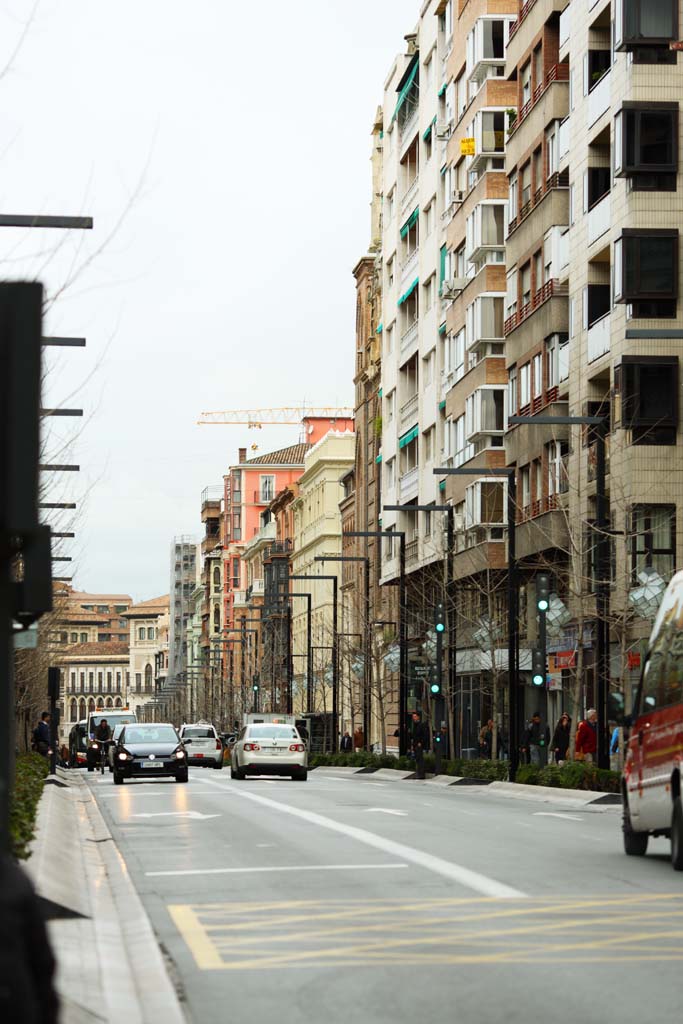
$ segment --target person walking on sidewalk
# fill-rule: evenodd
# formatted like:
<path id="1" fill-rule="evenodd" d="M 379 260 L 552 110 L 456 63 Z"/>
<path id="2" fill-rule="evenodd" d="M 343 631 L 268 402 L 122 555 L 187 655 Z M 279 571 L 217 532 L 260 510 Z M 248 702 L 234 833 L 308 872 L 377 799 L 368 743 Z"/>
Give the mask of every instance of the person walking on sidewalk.
<path id="1" fill-rule="evenodd" d="M 551 744 L 551 749 L 553 753 L 555 761 L 558 765 L 562 765 L 567 758 L 567 753 L 570 743 L 570 737 L 571 721 L 570 717 L 567 713 L 563 713 L 556 725 Z"/>
<path id="2" fill-rule="evenodd" d="M 576 759 L 588 763 L 593 763 L 595 759 L 597 748 L 597 711 L 594 709 L 589 709 L 584 720 L 580 722 L 577 730 L 575 744 Z"/>
<path id="3" fill-rule="evenodd" d="M 50 751 L 50 714 L 47 712 L 43 712 L 40 720 L 33 732 L 32 736 L 34 749 L 43 756 L 47 757 Z"/>
<path id="4" fill-rule="evenodd" d="M 428 724 L 422 721 L 419 713 L 416 711 L 412 713 L 413 726 L 412 739 L 413 751 L 415 758 L 417 779 L 425 779 L 424 753 L 430 749 L 430 732 Z"/>
<path id="5" fill-rule="evenodd" d="M 479 735 L 479 749 L 480 757 L 484 759 L 491 759 L 492 755 L 494 722 L 490 718 L 481 729 Z"/>
<path id="6" fill-rule="evenodd" d="M 542 724 L 540 712 L 536 711 L 532 716 L 532 720 L 525 733 L 523 744 L 523 750 L 529 755 L 530 763 L 533 765 L 544 766 L 547 762 L 547 752 L 550 740 L 550 731 L 548 726 Z"/>
<path id="7" fill-rule="evenodd" d="M 347 729 L 344 734 L 341 740 L 340 747 L 341 752 L 346 753 L 351 753 L 353 750 L 353 741 Z"/>

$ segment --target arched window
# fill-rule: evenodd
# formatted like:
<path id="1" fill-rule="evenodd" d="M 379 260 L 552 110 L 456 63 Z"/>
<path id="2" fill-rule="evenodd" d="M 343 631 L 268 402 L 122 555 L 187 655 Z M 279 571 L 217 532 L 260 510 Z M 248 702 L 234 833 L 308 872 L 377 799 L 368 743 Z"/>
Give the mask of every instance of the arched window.
<path id="1" fill-rule="evenodd" d="M 91 697 L 88 702 L 88 713 L 95 711 L 95 700 Z"/>
<path id="2" fill-rule="evenodd" d="M 103 705 L 103 701 L 101 697 L 98 697 L 96 703 L 96 709 L 98 710 L 102 709 Z"/>
<path id="3" fill-rule="evenodd" d="M 213 571 L 213 585 L 215 590 L 220 590 L 220 570 L 218 566 L 216 566 Z"/>
<path id="4" fill-rule="evenodd" d="M 145 692 L 152 692 L 152 686 L 153 674 L 152 665 L 148 663 L 145 668 Z"/>
<path id="5" fill-rule="evenodd" d="M 115 701 L 115 707 L 117 708 L 121 708 L 122 706 L 122 699 L 118 696 Z"/>
<path id="6" fill-rule="evenodd" d="M 220 630 L 220 609 L 218 605 L 214 607 L 213 619 L 214 631 Z"/>
<path id="7" fill-rule="evenodd" d="M 113 708 L 113 701 L 111 697 L 107 697 L 105 703 L 105 707 L 108 708 Z"/>
<path id="8" fill-rule="evenodd" d="M 84 699 L 80 699 L 78 707 L 78 721 L 85 719 L 86 715 L 86 703 Z"/>
<path id="9" fill-rule="evenodd" d="M 78 706 L 76 700 L 72 700 L 70 703 L 70 721 L 75 723 L 78 719 L 77 717 L 78 713 Z"/>

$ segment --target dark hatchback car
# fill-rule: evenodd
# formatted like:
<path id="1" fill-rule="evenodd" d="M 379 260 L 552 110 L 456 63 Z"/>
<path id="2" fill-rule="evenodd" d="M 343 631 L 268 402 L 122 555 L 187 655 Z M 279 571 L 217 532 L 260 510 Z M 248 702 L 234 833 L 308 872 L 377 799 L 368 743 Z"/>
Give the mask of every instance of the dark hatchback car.
<path id="1" fill-rule="evenodd" d="M 188 783 L 188 766 L 187 753 L 174 726 L 170 724 L 138 724 L 127 724 L 119 736 L 114 753 L 114 783 L 120 785 L 127 779 L 173 776 L 178 783 Z"/>

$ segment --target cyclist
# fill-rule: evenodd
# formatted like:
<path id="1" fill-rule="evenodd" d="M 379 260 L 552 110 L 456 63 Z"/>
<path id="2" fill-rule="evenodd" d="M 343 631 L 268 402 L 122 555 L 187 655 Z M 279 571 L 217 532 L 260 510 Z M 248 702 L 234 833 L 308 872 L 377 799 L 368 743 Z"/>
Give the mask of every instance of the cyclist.
<path id="1" fill-rule="evenodd" d="M 101 763 L 104 768 L 107 747 L 112 737 L 112 731 L 107 722 L 106 718 L 102 718 L 95 731 L 94 738 L 98 743 L 100 748 L 100 753 Z"/>

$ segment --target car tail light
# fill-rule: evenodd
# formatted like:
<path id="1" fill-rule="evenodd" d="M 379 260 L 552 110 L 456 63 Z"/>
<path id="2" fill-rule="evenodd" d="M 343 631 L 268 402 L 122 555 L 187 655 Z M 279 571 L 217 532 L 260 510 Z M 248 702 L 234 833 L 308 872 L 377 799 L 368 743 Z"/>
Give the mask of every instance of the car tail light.
<path id="1" fill-rule="evenodd" d="M 300 743 L 290 744 L 289 750 L 293 752 L 303 752 L 305 749 L 304 745 Z"/>
<path id="2" fill-rule="evenodd" d="M 217 739 L 216 742 L 215 748 L 216 750 L 220 750 L 222 749 L 222 745 L 220 740 Z"/>
<path id="3" fill-rule="evenodd" d="M 244 743 L 244 751 L 251 751 L 256 752 L 260 751 L 260 746 L 255 743 Z"/>

